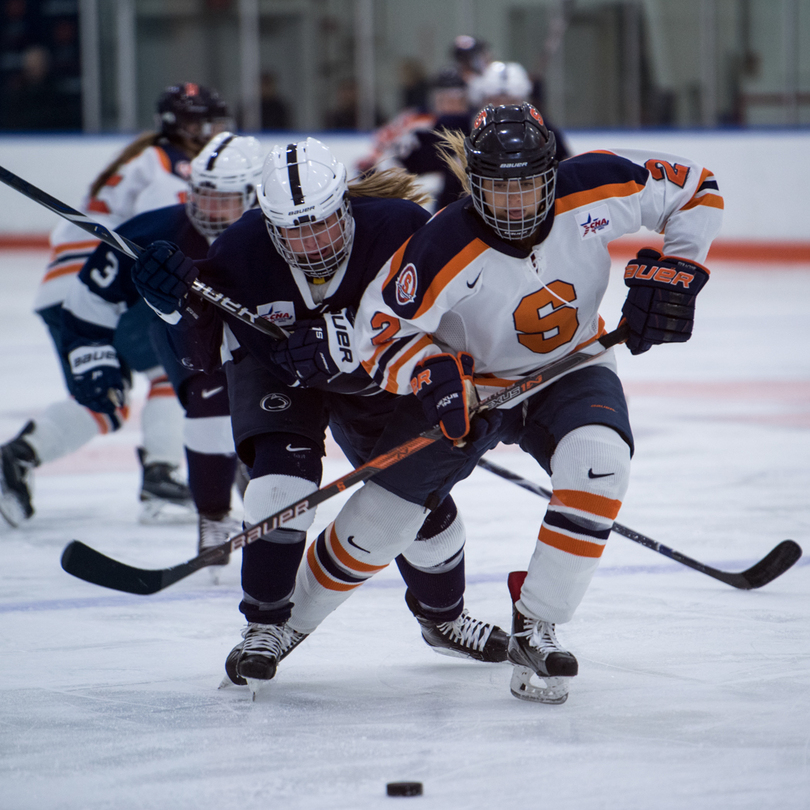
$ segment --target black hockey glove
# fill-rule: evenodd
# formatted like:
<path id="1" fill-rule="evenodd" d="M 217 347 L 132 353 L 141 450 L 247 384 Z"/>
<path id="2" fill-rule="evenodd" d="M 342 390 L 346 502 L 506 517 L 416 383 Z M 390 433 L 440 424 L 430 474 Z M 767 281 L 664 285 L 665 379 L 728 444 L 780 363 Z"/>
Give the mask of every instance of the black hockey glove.
<path id="1" fill-rule="evenodd" d="M 456 355 L 445 353 L 430 356 L 416 364 L 411 379 L 411 386 L 414 393 L 420 400 L 426 416 L 432 426 L 439 424 L 445 436 L 453 441 L 458 441 L 465 437 L 470 430 L 469 410 L 476 404 L 477 400 L 473 383 L 474 361 L 473 357 L 464 351 Z"/>
<path id="2" fill-rule="evenodd" d="M 175 244 L 165 241 L 156 241 L 149 245 L 139 256 L 132 268 L 132 276 L 136 289 L 150 307 L 168 323 L 177 323 L 180 319 L 182 312 L 187 306 L 187 299 L 198 272 L 192 260 L 184 255 Z"/>
<path id="3" fill-rule="evenodd" d="M 354 346 L 353 313 L 349 310 L 325 313 L 323 318 L 300 321 L 287 330 L 291 333 L 287 339 L 275 342 L 270 350 L 270 360 L 291 376 L 293 386 L 324 388 L 337 376 L 353 372 L 359 365 L 359 358 Z"/>
<path id="4" fill-rule="evenodd" d="M 117 353 L 113 346 L 108 345 L 86 345 L 70 348 L 66 354 L 72 376 L 71 391 L 77 402 L 95 412 L 106 414 L 113 418 L 116 429 L 121 426 L 122 420 L 117 411 L 125 406 L 125 387 L 121 367 Z"/>
<path id="5" fill-rule="evenodd" d="M 709 270 L 694 262 L 672 256 L 664 256 L 654 248 L 642 248 L 625 269 L 624 282 L 630 289 L 622 309 L 623 320 L 627 322 L 631 333 L 627 345 L 633 355 L 645 352 L 653 345 L 671 342 L 685 342 L 691 337 L 693 327 L 696 295 L 709 279 Z"/>

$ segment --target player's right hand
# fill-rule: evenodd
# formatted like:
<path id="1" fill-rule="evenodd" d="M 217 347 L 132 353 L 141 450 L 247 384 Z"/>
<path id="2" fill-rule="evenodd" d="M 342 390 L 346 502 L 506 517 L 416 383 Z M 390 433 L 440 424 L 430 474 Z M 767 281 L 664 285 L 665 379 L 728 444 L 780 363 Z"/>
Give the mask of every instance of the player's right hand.
<path id="1" fill-rule="evenodd" d="M 67 358 L 72 376 L 71 391 L 77 402 L 95 412 L 112 416 L 117 428 L 121 423 L 117 413 L 125 405 L 125 387 L 118 354 L 112 345 L 84 345 L 72 347 L 67 351 Z"/>
<path id="2" fill-rule="evenodd" d="M 474 368 L 474 358 L 464 351 L 456 355 L 446 353 L 429 356 L 415 365 L 411 380 L 411 386 L 414 393 L 420 400 L 425 413 L 431 424 L 439 424 L 446 438 L 457 441 L 465 437 L 470 429 L 470 420 L 469 411 L 476 403 L 477 398 L 472 380 Z"/>
<path id="3" fill-rule="evenodd" d="M 183 254 L 175 244 L 165 241 L 156 241 L 149 245 L 139 256 L 132 268 L 132 277 L 136 288 L 149 306 L 168 322 L 174 323 L 178 321 L 193 283 L 198 276 L 198 272 L 192 260 Z"/>

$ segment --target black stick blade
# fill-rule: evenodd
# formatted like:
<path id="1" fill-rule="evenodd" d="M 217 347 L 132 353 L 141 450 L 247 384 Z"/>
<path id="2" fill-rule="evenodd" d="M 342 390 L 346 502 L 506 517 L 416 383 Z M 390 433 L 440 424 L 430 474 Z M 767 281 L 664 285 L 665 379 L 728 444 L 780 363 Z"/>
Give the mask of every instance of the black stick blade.
<path id="1" fill-rule="evenodd" d="M 743 580 L 745 584 L 739 584 L 736 586 L 745 589 L 755 589 L 764 586 L 783 574 L 795 564 L 801 557 L 803 552 L 800 546 L 794 540 L 785 540 L 780 543 L 767 555 L 761 560 L 745 571 L 735 576 Z"/>
<path id="2" fill-rule="evenodd" d="M 158 570 L 154 571 L 135 568 L 110 558 L 79 541 L 73 540 L 64 549 L 61 559 L 61 567 L 68 573 L 87 582 L 116 590 L 134 594 L 146 595 L 155 593 L 163 588 L 163 571 Z"/>

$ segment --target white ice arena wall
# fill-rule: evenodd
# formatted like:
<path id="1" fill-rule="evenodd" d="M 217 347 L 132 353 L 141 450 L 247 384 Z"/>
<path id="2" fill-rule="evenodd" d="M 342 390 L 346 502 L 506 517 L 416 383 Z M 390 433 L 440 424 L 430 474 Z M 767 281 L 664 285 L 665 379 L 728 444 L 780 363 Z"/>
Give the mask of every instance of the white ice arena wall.
<path id="1" fill-rule="evenodd" d="M 726 203 L 723 231 L 714 252 L 725 257 L 810 261 L 810 131 L 762 130 L 730 132 L 674 131 L 573 131 L 566 133 L 573 152 L 624 147 L 650 149 L 691 157 L 715 172 Z M 0 136 L 0 165 L 76 208 L 92 179 L 131 140 L 133 136 Z M 55 215 L 0 183 L 0 246 L 42 245 L 45 236 L 55 223 Z M 323 133 L 319 135 L 349 167 L 369 148 L 369 136 Z M 291 133 L 262 133 L 259 138 L 269 150 L 275 142 L 285 142 L 302 137 Z"/>

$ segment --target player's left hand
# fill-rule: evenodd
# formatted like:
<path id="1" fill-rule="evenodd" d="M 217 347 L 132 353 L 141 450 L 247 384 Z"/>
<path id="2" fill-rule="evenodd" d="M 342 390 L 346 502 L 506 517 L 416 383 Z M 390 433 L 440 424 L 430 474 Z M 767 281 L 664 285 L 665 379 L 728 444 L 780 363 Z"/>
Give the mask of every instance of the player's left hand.
<path id="1" fill-rule="evenodd" d="M 177 323 L 187 303 L 188 296 L 198 273 L 193 261 L 182 253 L 176 244 L 160 240 L 152 243 L 140 254 L 131 271 L 134 285 L 149 306 L 162 318 L 170 323 Z"/>
<path id="2" fill-rule="evenodd" d="M 653 345 L 671 342 L 686 342 L 691 336 L 693 327 L 696 296 L 709 279 L 709 271 L 695 262 L 672 256 L 664 256 L 654 248 L 642 248 L 636 258 L 627 265 L 625 272 L 625 284 L 630 288 L 622 310 L 623 319 L 627 321 L 631 334 L 626 342 L 633 356 L 645 352 Z"/>
<path id="3" fill-rule="evenodd" d="M 112 345 L 82 345 L 68 348 L 67 358 L 72 374 L 71 391 L 77 402 L 95 412 L 106 414 L 112 418 L 117 427 L 121 425 L 117 413 L 125 405 L 125 387 L 119 359 L 116 351 Z"/>
<path id="4" fill-rule="evenodd" d="M 270 350 L 270 360 L 294 378 L 293 386 L 324 388 L 338 375 L 351 373 L 359 367 L 359 358 L 354 346 L 353 315 L 348 309 L 337 312 L 328 312 L 321 318 L 297 322 L 292 328 L 288 327 L 289 337 L 273 344 Z"/>

